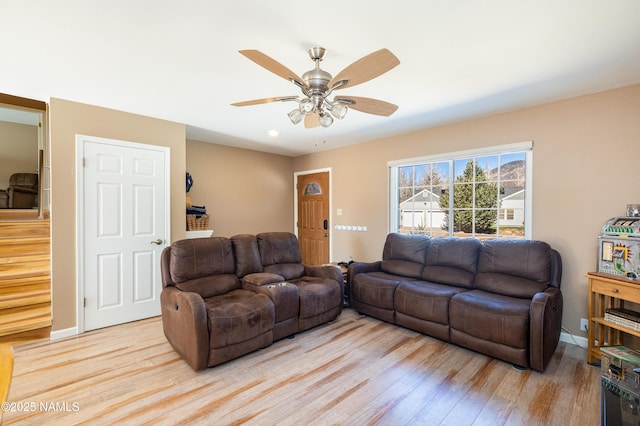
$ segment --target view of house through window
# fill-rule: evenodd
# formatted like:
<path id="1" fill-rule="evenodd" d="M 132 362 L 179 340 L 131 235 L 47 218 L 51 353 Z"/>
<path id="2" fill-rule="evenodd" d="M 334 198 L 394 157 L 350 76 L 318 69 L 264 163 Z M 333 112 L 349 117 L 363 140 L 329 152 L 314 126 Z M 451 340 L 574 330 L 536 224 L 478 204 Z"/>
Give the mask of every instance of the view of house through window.
<path id="1" fill-rule="evenodd" d="M 473 237 L 481 239 L 498 238 L 524 239 L 529 237 L 530 197 L 528 197 L 531 156 L 531 143 L 524 143 L 471 152 L 454 153 L 449 156 L 402 161 L 390 164 L 391 206 L 391 232 L 427 235 L 433 237 Z"/>

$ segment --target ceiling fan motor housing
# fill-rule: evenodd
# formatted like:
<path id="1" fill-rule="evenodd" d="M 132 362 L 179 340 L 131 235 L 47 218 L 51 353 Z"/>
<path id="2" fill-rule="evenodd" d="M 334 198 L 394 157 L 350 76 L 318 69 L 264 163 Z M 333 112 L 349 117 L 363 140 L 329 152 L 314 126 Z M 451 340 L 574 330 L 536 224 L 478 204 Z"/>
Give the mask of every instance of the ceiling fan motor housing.
<path id="1" fill-rule="evenodd" d="M 332 78 L 331 74 L 319 68 L 317 68 L 312 70 L 308 71 L 303 74 L 302 79 L 308 84 L 309 90 L 308 88 L 309 95 L 323 95 L 328 91 L 329 87 L 328 85 Z"/>

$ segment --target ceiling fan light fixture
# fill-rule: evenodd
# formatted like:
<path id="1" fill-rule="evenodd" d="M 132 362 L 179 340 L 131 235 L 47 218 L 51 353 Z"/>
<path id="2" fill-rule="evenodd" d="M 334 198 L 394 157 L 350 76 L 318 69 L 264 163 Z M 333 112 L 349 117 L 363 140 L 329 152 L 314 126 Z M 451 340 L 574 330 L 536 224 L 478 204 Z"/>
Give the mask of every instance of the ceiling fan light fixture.
<path id="1" fill-rule="evenodd" d="M 314 104 L 312 100 L 309 98 L 305 98 L 300 101 L 299 105 L 299 109 L 302 114 L 307 115 L 313 112 L 314 108 Z"/>
<path id="2" fill-rule="evenodd" d="M 333 123 L 333 119 L 330 114 L 325 113 L 320 116 L 320 125 L 323 127 L 329 127 Z"/>
<path id="3" fill-rule="evenodd" d="M 304 116 L 304 114 L 299 110 L 301 109 L 296 108 L 288 113 L 288 116 L 293 124 L 297 124 L 301 122 Z"/>
<path id="4" fill-rule="evenodd" d="M 385 73 L 397 66 L 401 62 L 387 49 L 380 49 L 357 60 L 346 67 L 334 77 L 319 66 L 327 51 L 321 47 L 314 47 L 308 50 L 309 55 L 315 66 L 312 70 L 305 72 L 301 77 L 283 65 L 258 50 L 240 50 L 241 54 L 267 70 L 288 81 L 293 83 L 301 89 L 303 97 L 295 96 L 286 96 L 258 99 L 230 104 L 236 106 L 244 106 L 255 105 L 279 101 L 285 102 L 294 101 L 298 103 L 297 108 L 289 112 L 288 116 L 294 125 L 304 120 L 304 128 L 328 127 L 333 124 L 334 118 L 340 120 L 344 119 L 349 108 L 362 112 L 382 116 L 389 116 L 397 110 L 398 106 L 377 99 L 358 97 L 335 97 L 332 103 L 328 98 L 335 90 L 351 87 L 364 83 Z"/>
<path id="5" fill-rule="evenodd" d="M 348 110 L 346 106 L 336 102 L 331 107 L 330 113 L 336 118 L 341 120 L 345 117 Z"/>

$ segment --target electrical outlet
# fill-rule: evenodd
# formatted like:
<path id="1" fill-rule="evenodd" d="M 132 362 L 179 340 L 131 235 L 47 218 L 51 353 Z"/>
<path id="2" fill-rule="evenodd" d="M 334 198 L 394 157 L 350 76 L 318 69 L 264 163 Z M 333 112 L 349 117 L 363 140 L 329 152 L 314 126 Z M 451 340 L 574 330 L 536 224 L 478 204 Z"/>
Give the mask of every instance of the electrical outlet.
<path id="1" fill-rule="evenodd" d="M 580 330 L 585 332 L 588 331 L 588 320 L 584 318 L 581 318 L 580 321 Z"/>

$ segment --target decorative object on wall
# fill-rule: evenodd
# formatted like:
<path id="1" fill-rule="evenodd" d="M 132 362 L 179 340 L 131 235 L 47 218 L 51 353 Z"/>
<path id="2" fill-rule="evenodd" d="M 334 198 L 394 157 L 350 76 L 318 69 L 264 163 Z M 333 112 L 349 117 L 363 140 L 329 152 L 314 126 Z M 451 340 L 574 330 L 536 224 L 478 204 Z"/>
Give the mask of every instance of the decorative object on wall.
<path id="1" fill-rule="evenodd" d="M 189 172 L 186 172 L 186 192 L 188 193 L 190 190 L 193 184 L 193 179 Z"/>
<path id="2" fill-rule="evenodd" d="M 209 223 L 209 216 L 206 211 L 206 206 L 197 206 L 192 204 L 191 198 L 187 194 L 186 199 L 187 231 L 205 230 L 208 229 Z M 186 172 L 186 192 L 189 192 L 194 183 L 193 178 L 189 172 Z"/>
<path id="3" fill-rule="evenodd" d="M 287 114 L 294 125 L 304 120 L 305 128 L 314 128 L 319 126 L 328 127 L 333 123 L 334 118 L 344 119 L 349 107 L 362 112 L 383 116 L 389 116 L 397 110 L 398 106 L 384 101 L 370 98 L 347 96 L 336 96 L 332 101 L 327 98 L 335 90 L 347 88 L 363 83 L 381 75 L 392 69 L 400 63 L 397 57 L 387 49 L 380 49 L 352 63 L 334 77 L 320 68 L 320 63 L 324 58 L 327 49 L 320 47 L 312 47 L 308 52 L 311 59 L 315 64 L 315 68 L 305 73 L 300 77 L 283 65 L 258 50 L 242 50 L 238 52 L 269 71 L 293 83 L 300 88 L 304 96 L 300 98 L 296 96 L 273 97 L 233 103 L 230 105 L 237 106 L 247 106 L 280 101 L 282 102 L 293 101 L 298 102 L 298 106 Z"/>

